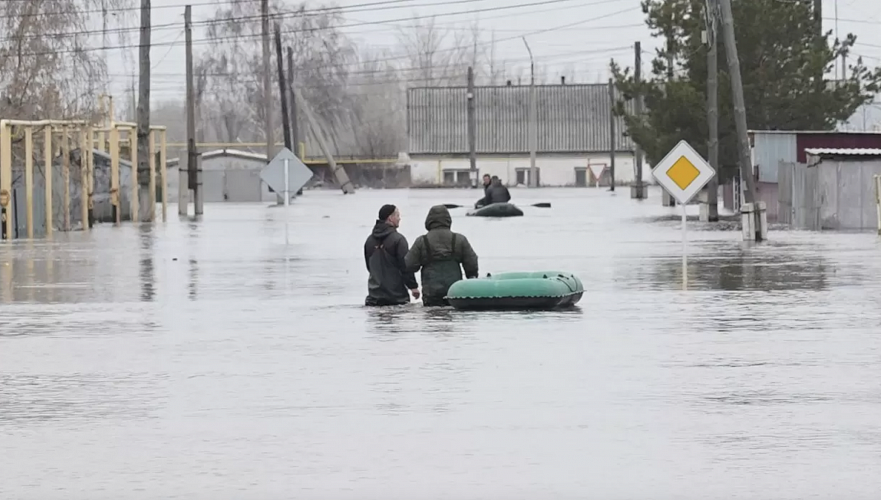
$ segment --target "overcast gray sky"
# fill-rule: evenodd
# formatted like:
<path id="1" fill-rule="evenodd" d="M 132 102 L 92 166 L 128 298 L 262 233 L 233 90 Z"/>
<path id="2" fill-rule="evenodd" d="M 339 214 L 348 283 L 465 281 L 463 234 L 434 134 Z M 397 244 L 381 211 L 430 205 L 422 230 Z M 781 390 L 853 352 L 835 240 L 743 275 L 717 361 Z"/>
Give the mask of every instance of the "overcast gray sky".
<path id="1" fill-rule="evenodd" d="M 553 71 L 566 74 L 570 82 L 603 82 L 609 78 L 608 63 L 610 56 L 632 65 L 634 41 L 640 40 L 645 50 L 652 51 L 659 43 L 649 35 L 637 0 L 560 0 L 548 5 L 508 8 L 513 5 L 534 3 L 542 0 L 418 0 L 379 7 L 352 7 L 376 2 L 378 0 L 337 0 L 333 5 L 352 8 L 360 11 L 345 14 L 348 24 L 363 24 L 342 29 L 360 44 L 378 47 L 395 46 L 395 32 L 409 23 L 400 19 L 416 16 L 437 15 L 436 24 L 462 30 L 477 18 L 487 41 L 494 30 L 496 39 L 496 60 L 505 60 L 507 65 L 528 68 L 528 55 L 519 35 L 527 36 L 537 62 Z M 181 97 L 185 89 L 183 76 L 185 68 L 183 25 L 183 8 L 178 0 L 153 0 L 153 94 L 155 100 Z M 881 63 L 881 10 L 878 0 L 824 0 L 824 22 L 826 29 L 838 29 L 842 35 L 849 32 L 857 36 L 859 45 L 853 51 L 872 67 Z M 120 98 L 129 91 L 137 66 L 137 48 L 107 50 L 114 94 Z M 219 7 L 230 3 L 223 0 L 192 0 L 194 22 L 208 19 Z M 120 42 L 118 33 L 111 35 L 110 46 L 137 44 L 137 31 L 132 30 L 123 34 L 129 40 Z M 194 35 L 196 53 L 210 48 L 201 41 L 206 36 L 197 25 Z M 269 0 L 280 8 L 293 10 L 298 3 L 290 0 Z M 135 29 L 139 21 L 135 10 L 127 13 L 124 23 Z M 310 7 L 329 4 L 324 2 L 309 2 Z M 648 69 L 649 55 L 644 55 L 644 69 Z"/>

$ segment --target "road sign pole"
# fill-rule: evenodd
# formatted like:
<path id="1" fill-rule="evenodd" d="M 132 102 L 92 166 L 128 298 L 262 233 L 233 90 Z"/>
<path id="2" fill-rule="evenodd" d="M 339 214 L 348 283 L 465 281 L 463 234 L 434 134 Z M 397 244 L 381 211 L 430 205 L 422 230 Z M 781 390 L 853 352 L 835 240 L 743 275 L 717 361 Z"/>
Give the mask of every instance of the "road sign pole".
<path id="1" fill-rule="evenodd" d="M 681 218 L 682 222 L 682 262 L 683 290 L 687 289 L 687 224 L 686 209 L 687 205 L 716 174 L 715 170 L 685 141 L 680 141 L 655 167 L 652 171 L 652 175 L 665 191 L 678 202 L 682 208 Z"/>
<path id="2" fill-rule="evenodd" d="M 284 181 L 285 187 L 284 191 L 285 195 L 284 205 L 289 207 L 290 196 L 289 189 L 290 185 L 289 178 L 289 160 L 285 158 L 284 163 Z"/>
<path id="3" fill-rule="evenodd" d="M 680 203 L 682 209 L 681 213 L 682 229 L 682 266 L 683 286 L 683 290 L 687 290 L 687 283 L 688 279 L 687 274 L 687 246 L 688 241 L 687 232 L 687 220 L 686 209 L 687 205 L 683 203 Z"/>
<path id="4" fill-rule="evenodd" d="M 285 230 L 285 239 L 286 245 L 289 245 L 289 216 L 288 211 L 290 203 L 290 190 L 289 159 L 284 159 L 284 181 L 285 185 L 284 194 L 284 208 Z"/>

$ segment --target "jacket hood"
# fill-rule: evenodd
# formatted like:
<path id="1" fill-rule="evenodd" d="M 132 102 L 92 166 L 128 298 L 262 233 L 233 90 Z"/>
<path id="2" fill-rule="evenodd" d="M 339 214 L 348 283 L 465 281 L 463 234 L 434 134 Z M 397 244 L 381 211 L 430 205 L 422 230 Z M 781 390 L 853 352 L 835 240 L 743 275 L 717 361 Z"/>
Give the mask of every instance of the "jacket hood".
<path id="1" fill-rule="evenodd" d="M 437 205 L 432 207 L 429 211 L 425 221 L 425 226 L 426 230 L 430 230 L 438 228 L 444 228 L 449 229 L 451 226 L 452 220 L 448 209 L 442 205 Z"/>
<path id="2" fill-rule="evenodd" d="M 385 221 L 377 220 L 373 229 L 372 234 L 373 237 L 379 240 L 383 240 L 392 233 L 396 232 L 396 228 L 390 225 Z"/>

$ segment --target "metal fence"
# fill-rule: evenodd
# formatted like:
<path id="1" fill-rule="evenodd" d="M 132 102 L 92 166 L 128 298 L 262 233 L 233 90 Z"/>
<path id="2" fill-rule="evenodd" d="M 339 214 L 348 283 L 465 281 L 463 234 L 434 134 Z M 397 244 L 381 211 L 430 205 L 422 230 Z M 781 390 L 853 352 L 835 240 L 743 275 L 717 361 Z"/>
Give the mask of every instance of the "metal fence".
<path id="1" fill-rule="evenodd" d="M 790 225 L 793 229 L 810 230 L 819 230 L 821 226 L 819 217 L 820 207 L 819 193 L 817 184 L 818 178 L 818 170 L 801 163 L 780 161 L 778 172 L 778 200 L 779 205 L 778 222 Z"/>
<path id="2" fill-rule="evenodd" d="M 819 159 L 810 156 L 808 164 L 785 162 L 779 164 L 779 184 L 780 222 L 789 223 L 793 229 L 818 230 L 856 230 L 877 229 L 878 224 L 877 205 L 874 182 L 874 175 L 881 175 L 881 159 Z"/>
<path id="3" fill-rule="evenodd" d="M 609 86 L 605 84 L 586 84 L 582 85 L 536 85 L 537 129 L 537 150 L 541 153 L 570 153 L 609 152 L 611 148 L 610 114 L 612 110 Z M 467 87 L 446 87 L 442 88 L 410 88 L 407 95 L 407 128 L 410 154 L 465 154 L 469 153 L 468 136 L 468 106 Z M 482 154 L 524 154 L 529 152 L 528 128 L 530 86 L 475 87 L 476 151 Z M 635 145 L 627 134 L 623 118 L 616 119 L 616 151 L 632 151 Z M 633 111 L 632 101 L 628 106 Z"/>

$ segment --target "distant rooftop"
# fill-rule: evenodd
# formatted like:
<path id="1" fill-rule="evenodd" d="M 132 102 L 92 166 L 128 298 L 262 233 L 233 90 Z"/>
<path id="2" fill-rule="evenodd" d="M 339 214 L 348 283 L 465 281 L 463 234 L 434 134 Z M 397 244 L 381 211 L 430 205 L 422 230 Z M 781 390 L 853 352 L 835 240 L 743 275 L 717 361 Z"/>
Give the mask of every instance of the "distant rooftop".
<path id="1" fill-rule="evenodd" d="M 814 156 L 843 156 L 866 157 L 877 157 L 881 156 L 881 149 L 873 148 L 862 148 L 858 149 L 854 148 L 809 148 L 804 150 L 806 154 Z"/>
<path id="2" fill-rule="evenodd" d="M 266 161 L 267 155 L 234 149 L 219 149 L 201 153 L 202 160 L 220 157 L 233 157 L 243 159 L 261 161 Z M 177 166 L 180 162 L 180 158 L 172 158 L 167 161 L 167 166 Z"/>
<path id="3" fill-rule="evenodd" d="M 804 134 L 819 135 L 824 134 L 833 135 L 831 134 L 840 135 L 881 135 L 881 131 L 865 131 L 843 130 L 748 130 L 748 133 L 755 134 Z"/>

